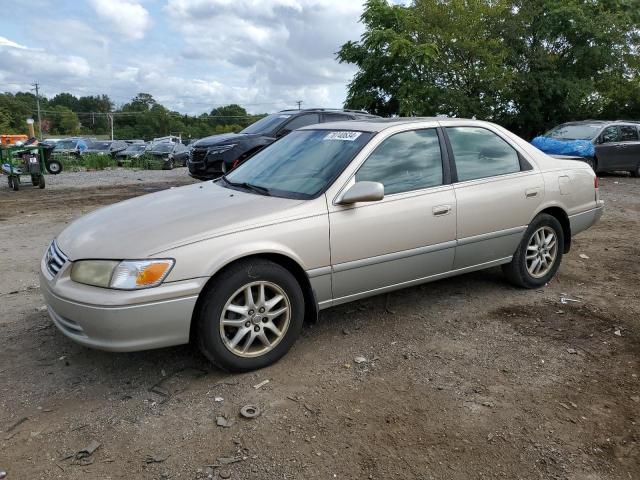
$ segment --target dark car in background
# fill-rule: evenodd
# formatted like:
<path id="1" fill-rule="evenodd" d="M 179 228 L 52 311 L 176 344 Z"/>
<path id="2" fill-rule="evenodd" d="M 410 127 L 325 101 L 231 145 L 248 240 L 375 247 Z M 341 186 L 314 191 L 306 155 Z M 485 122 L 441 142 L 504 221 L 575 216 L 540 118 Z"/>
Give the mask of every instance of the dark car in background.
<path id="1" fill-rule="evenodd" d="M 163 161 L 163 169 L 171 169 L 177 166 L 186 166 L 189 155 L 189 148 L 184 145 L 181 142 L 163 141 L 152 143 L 147 149 L 145 153 L 160 159 Z"/>
<path id="2" fill-rule="evenodd" d="M 120 167 L 124 161 L 128 159 L 133 159 L 138 158 L 145 153 L 147 147 L 147 143 L 132 143 L 128 145 L 127 144 L 127 148 L 116 153 L 116 159 Z"/>
<path id="3" fill-rule="evenodd" d="M 640 177 L 640 122 L 628 121 L 615 121 L 588 120 L 584 121 L 565 123 L 553 128 L 543 136 L 535 138 L 531 143 L 546 153 L 580 158 L 589 164 L 596 173 L 618 171 L 629 171 L 633 177 Z"/>
<path id="4" fill-rule="evenodd" d="M 238 133 L 231 133 L 216 135 L 204 138 L 196 142 L 192 146 L 187 164 L 190 176 L 202 180 L 207 180 L 219 177 L 234 168 L 259 151 L 292 131 L 305 126 L 321 123 L 329 122 L 373 118 L 377 117 L 363 111 L 318 108 L 299 110 L 285 110 L 267 116 L 259 120 Z"/>
<path id="5" fill-rule="evenodd" d="M 55 154 L 64 154 L 79 155 L 85 152 L 88 148 L 88 143 L 86 140 L 78 138 L 71 138 L 67 139 L 63 139 L 56 142 L 52 152 Z"/>
<path id="6" fill-rule="evenodd" d="M 125 141 L 117 140 L 110 140 L 103 141 L 99 140 L 96 140 L 88 142 L 88 147 L 84 153 L 91 153 L 101 155 L 110 155 L 114 158 L 117 154 L 117 153 L 126 149 L 128 145 Z"/>

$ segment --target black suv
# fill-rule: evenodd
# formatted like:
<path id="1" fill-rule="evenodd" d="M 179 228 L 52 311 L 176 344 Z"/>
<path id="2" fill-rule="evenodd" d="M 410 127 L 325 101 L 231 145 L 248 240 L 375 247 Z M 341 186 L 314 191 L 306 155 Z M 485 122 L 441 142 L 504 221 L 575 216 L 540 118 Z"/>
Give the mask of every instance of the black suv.
<path id="1" fill-rule="evenodd" d="M 327 122 L 373 118 L 377 117 L 362 111 L 317 108 L 300 110 L 286 110 L 264 117 L 236 134 L 232 133 L 216 135 L 201 139 L 193 144 L 187 164 L 192 177 L 202 180 L 207 180 L 219 177 L 232 169 L 265 147 L 294 130 L 309 125 Z"/>

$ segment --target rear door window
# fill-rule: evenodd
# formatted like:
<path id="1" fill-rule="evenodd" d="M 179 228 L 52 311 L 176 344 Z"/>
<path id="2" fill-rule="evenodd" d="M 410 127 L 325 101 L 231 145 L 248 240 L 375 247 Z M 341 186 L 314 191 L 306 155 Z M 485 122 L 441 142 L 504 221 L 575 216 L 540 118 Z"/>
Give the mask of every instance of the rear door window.
<path id="1" fill-rule="evenodd" d="M 479 127 L 450 127 L 446 129 L 452 148 L 459 182 L 519 172 L 521 168 L 519 155 L 515 149 L 499 136 L 487 129 Z"/>
<path id="2" fill-rule="evenodd" d="M 324 116 L 323 121 L 326 122 L 331 122 L 342 121 L 351 120 L 354 118 L 350 116 L 345 114 L 330 113 L 326 113 L 322 115 Z"/>
<path id="3" fill-rule="evenodd" d="M 620 141 L 624 142 L 635 141 L 639 141 L 638 130 L 636 126 L 629 125 L 620 126 Z"/>

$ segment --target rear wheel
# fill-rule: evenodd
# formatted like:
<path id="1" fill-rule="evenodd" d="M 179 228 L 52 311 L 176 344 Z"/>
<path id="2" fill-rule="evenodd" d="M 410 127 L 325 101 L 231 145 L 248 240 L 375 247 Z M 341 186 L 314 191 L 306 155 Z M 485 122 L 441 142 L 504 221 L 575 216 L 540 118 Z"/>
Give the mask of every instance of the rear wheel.
<path id="1" fill-rule="evenodd" d="M 59 160 L 51 160 L 46 164 L 46 168 L 49 173 L 55 175 L 61 173 L 63 169 L 62 164 Z"/>
<path id="2" fill-rule="evenodd" d="M 529 226 L 513 258 L 511 263 L 503 266 L 503 270 L 508 279 L 516 285 L 525 288 L 539 288 L 551 280 L 558 270 L 563 256 L 564 236 L 562 227 L 556 218 L 547 214 L 539 214 Z"/>
<path id="3" fill-rule="evenodd" d="M 639 178 L 640 176 L 640 162 L 638 162 L 635 169 L 630 172 L 632 177 Z"/>
<path id="4" fill-rule="evenodd" d="M 301 288 L 293 275 L 283 267 L 271 261 L 259 259 L 240 262 L 221 273 L 204 291 L 198 316 L 197 337 L 200 350 L 215 365 L 229 371 L 247 371 L 262 368 L 279 360 L 291 347 L 300 333 L 304 317 L 304 300 Z"/>

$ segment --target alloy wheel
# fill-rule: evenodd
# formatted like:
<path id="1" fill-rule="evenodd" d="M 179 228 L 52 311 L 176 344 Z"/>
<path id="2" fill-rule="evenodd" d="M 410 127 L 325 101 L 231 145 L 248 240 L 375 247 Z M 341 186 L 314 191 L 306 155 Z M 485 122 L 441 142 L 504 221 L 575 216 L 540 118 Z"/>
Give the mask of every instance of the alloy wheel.
<path id="1" fill-rule="evenodd" d="M 284 337 L 289 326 L 291 317 L 291 303 L 284 290 L 274 283 L 267 281 L 257 281 L 245 285 L 237 290 L 226 303 L 222 311 L 219 324 L 220 334 L 224 344 L 232 353 L 241 357 L 255 357 L 263 355 L 272 350 Z"/>
<path id="2" fill-rule="evenodd" d="M 525 260 L 528 273 L 534 278 L 543 278 L 553 267 L 557 258 L 558 246 L 557 235 L 552 228 L 545 226 L 536 230 L 530 238 L 528 243 Z"/>

